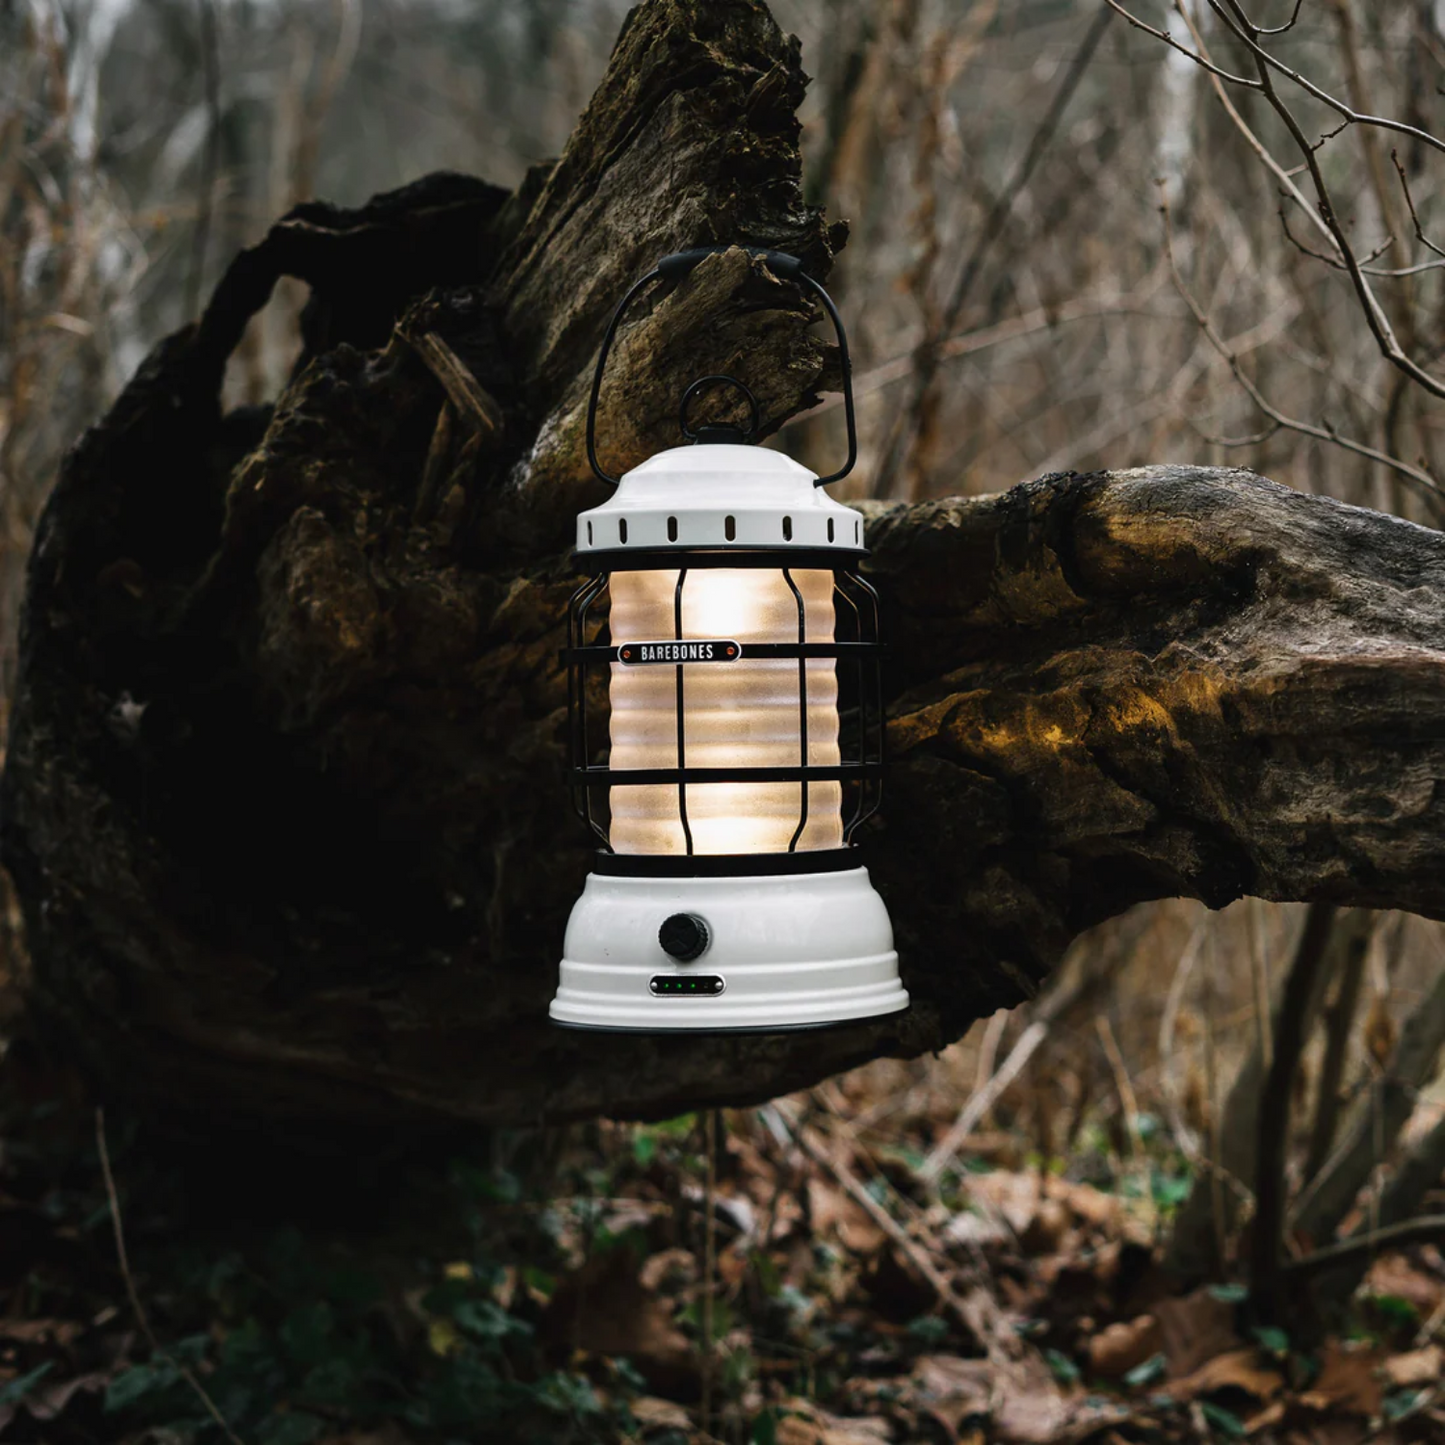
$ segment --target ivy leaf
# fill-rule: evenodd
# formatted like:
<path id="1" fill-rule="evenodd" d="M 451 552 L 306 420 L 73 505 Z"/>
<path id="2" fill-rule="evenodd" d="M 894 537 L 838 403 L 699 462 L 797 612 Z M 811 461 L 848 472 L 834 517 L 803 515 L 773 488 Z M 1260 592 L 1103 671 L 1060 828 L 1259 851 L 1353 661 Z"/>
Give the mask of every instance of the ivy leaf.
<path id="1" fill-rule="evenodd" d="M 1253 1336 L 1263 1349 L 1278 1357 L 1288 1356 L 1290 1346 L 1289 1338 L 1284 1330 L 1276 1326 L 1256 1326 L 1252 1331 Z"/>
<path id="2" fill-rule="evenodd" d="M 1238 1416 L 1228 1409 L 1208 1401 L 1199 1401 L 1199 1407 L 1206 1421 L 1228 1439 L 1244 1439 L 1247 1435 L 1245 1428 Z"/>
<path id="3" fill-rule="evenodd" d="M 1049 1369 L 1059 1383 L 1069 1385 L 1076 1383 L 1080 1377 L 1080 1370 L 1073 1361 L 1056 1349 L 1047 1349 L 1044 1353 Z"/>
<path id="4" fill-rule="evenodd" d="M 1208 1291 L 1212 1298 L 1221 1302 L 1235 1304 L 1240 1303 L 1248 1298 L 1248 1290 L 1246 1286 L 1236 1283 L 1212 1285 Z"/>
<path id="5" fill-rule="evenodd" d="M 106 1412 L 122 1411 L 149 1394 L 169 1388 L 180 1378 L 179 1372 L 168 1362 L 135 1366 L 111 1380 L 106 1391 L 104 1406 Z M 0 1396 L 0 1403 L 4 1403 L 3 1396 Z"/>
<path id="6" fill-rule="evenodd" d="M 1135 1388 L 1151 1385 L 1164 1377 L 1167 1367 L 1166 1356 L 1161 1352 L 1152 1356 L 1130 1370 L 1123 1377 L 1124 1384 Z"/>
<path id="7" fill-rule="evenodd" d="M 55 1361 L 47 1361 L 26 1374 L 14 1379 L 0 1389 L 0 1407 L 15 1405 L 21 1402 L 30 1392 L 54 1367 Z"/>

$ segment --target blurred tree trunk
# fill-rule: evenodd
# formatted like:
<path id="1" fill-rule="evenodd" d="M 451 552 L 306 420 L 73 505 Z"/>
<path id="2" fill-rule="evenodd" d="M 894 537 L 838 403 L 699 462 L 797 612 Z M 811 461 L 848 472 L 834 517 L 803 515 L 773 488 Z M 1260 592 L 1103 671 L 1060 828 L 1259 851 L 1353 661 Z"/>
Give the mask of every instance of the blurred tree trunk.
<path id="1" fill-rule="evenodd" d="M 200 322 L 166 340 L 68 460 L 37 537 L 3 802 L 3 852 L 26 910 L 34 1013 L 105 1082 L 166 1113 L 320 1136 L 403 1121 L 531 1122 L 601 1112 L 657 1116 L 705 1103 L 759 1100 L 874 1056 L 942 1048 L 982 1015 L 1032 995 L 1077 932 L 1144 899 L 1184 894 L 1218 906 L 1245 893 L 1445 915 L 1445 540 L 1432 531 L 1290 491 L 1243 472 L 1179 467 L 1043 479 L 1001 496 L 869 509 L 872 568 L 890 623 L 891 775 L 867 858 L 894 913 L 914 1008 L 907 1016 L 822 1034 L 693 1039 L 600 1037 L 552 1030 L 545 1017 L 565 916 L 589 863 L 561 787 L 564 684 L 559 668 L 574 513 L 599 499 L 581 453 L 584 394 L 600 330 L 625 286 L 666 250 L 736 240 L 795 251 L 820 278 L 844 236 L 802 201 L 796 111 L 804 83 L 797 51 L 757 0 L 650 0 L 635 10 L 566 154 L 511 195 L 462 176 L 433 176 L 353 212 L 303 205 L 233 263 Z M 624 331 L 604 399 L 606 456 L 619 468 L 674 442 L 675 399 L 693 376 L 738 365 L 775 427 L 835 382 L 835 362 L 799 292 L 736 250 L 713 260 Z M 276 407 L 222 415 L 218 398 L 227 359 L 282 274 L 310 285 L 303 357 Z"/>

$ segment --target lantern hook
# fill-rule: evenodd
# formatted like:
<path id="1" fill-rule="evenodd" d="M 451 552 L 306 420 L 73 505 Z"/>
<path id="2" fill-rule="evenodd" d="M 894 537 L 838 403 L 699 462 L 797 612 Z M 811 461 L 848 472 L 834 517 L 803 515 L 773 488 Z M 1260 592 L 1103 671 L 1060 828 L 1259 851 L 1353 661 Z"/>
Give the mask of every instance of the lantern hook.
<path id="1" fill-rule="evenodd" d="M 760 423 L 760 415 L 758 403 L 752 391 L 738 378 L 724 374 L 712 374 L 697 379 L 685 391 L 680 405 L 679 424 L 684 437 L 691 442 L 745 442 L 756 436 Z M 690 403 L 700 390 L 714 383 L 724 383 L 739 389 L 746 398 L 750 409 L 750 419 L 746 429 L 731 423 L 705 423 L 695 431 L 688 423 L 688 410 Z"/>
<path id="2" fill-rule="evenodd" d="M 706 258 L 729 249 L 726 245 L 687 249 L 661 258 L 654 268 L 631 286 L 610 319 L 599 353 L 589 400 L 586 429 L 586 445 L 589 464 L 597 478 L 615 487 L 621 479 L 604 470 L 598 458 L 595 438 L 596 420 L 604 368 L 622 317 L 637 295 L 660 279 L 676 284 L 687 278 Z M 818 298 L 833 324 L 839 347 L 848 448 L 847 462 L 840 470 L 815 480 L 815 487 L 828 486 L 849 474 L 857 461 L 857 444 L 851 361 L 845 329 L 837 307 L 823 286 L 803 270 L 800 257 L 761 247 L 744 246 L 749 255 L 762 259 L 777 276 L 800 283 Z M 686 413 L 691 396 L 705 383 L 722 380 L 740 387 L 750 399 L 752 422 L 747 438 L 755 436 L 759 428 L 759 407 L 751 391 L 741 382 L 731 376 L 708 376 L 693 382 L 683 397 L 680 416 L 683 432 L 691 441 L 700 437 L 688 429 Z"/>

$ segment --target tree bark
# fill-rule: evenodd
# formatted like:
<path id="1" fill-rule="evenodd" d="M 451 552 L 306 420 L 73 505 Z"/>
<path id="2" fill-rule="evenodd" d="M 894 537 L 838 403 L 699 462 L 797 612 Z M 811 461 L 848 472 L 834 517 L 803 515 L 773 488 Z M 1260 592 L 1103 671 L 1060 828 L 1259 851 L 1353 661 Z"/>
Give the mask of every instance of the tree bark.
<path id="1" fill-rule="evenodd" d="M 1144 899 L 1187 894 L 1217 907 L 1243 894 L 1445 914 L 1445 538 L 1407 522 L 1298 494 L 1241 471 L 1183 467 L 1048 477 L 996 496 L 868 508 L 871 575 L 885 598 L 892 768 L 866 856 L 892 911 L 914 1007 L 906 1016 L 821 1034 L 681 1039 L 589 1036 L 552 1029 L 546 1018 L 565 917 L 589 862 L 562 788 L 564 681 L 557 662 L 573 575 L 565 548 L 576 510 L 599 499 L 581 456 L 584 391 L 606 316 L 629 281 L 666 250 L 737 240 L 794 251 L 821 277 L 843 234 L 802 202 L 795 110 L 804 86 L 797 48 L 756 0 L 649 0 L 629 16 L 608 73 L 562 160 L 510 195 L 468 178 L 436 175 L 351 213 L 307 204 L 235 261 L 200 322 L 166 340 L 68 460 L 37 535 L 4 785 L 0 842 L 25 910 L 33 1012 L 102 1082 L 171 1117 L 338 1138 L 337 1130 L 464 1121 L 527 1123 L 599 1113 L 659 1117 L 693 1106 L 759 1100 L 878 1055 L 943 1048 L 980 1016 L 1031 996 L 1077 932 Z M 734 368 L 753 383 L 770 429 L 812 402 L 837 371 L 803 295 L 736 249 L 713 259 L 624 330 L 604 398 L 603 448 L 615 471 L 674 441 L 676 398 L 695 375 Z M 281 273 L 310 282 L 302 358 L 275 409 L 221 414 L 224 361 Z"/>

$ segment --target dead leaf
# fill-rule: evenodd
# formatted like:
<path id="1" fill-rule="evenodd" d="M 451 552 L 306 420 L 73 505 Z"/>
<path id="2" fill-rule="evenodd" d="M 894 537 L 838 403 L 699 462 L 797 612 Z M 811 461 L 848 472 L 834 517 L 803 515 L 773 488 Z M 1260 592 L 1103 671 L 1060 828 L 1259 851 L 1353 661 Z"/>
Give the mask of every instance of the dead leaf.
<path id="1" fill-rule="evenodd" d="M 892 1437 L 891 1427 L 886 1419 L 876 1417 L 864 1418 L 834 1416 L 807 1399 L 795 1398 L 784 1402 L 779 1408 L 785 1412 L 776 1424 L 776 1445 L 885 1445 Z"/>
<path id="2" fill-rule="evenodd" d="M 1429 1318 L 1445 1300 L 1445 1283 L 1415 1266 L 1405 1257 L 1397 1253 L 1383 1256 L 1373 1264 L 1366 1278 L 1363 1290 L 1368 1294 L 1395 1296 L 1405 1300 L 1414 1306 L 1423 1318 Z"/>
<path id="3" fill-rule="evenodd" d="M 667 1394 L 688 1385 L 696 1372 L 690 1342 L 672 1323 L 672 1307 L 642 1283 L 634 1254 L 619 1247 L 593 1259 L 560 1283 L 544 1312 L 538 1336 L 554 1355 L 578 1351 L 629 1359 L 653 1386 Z"/>
<path id="4" fill-rule="evenodd" d="M 1285 1381 L 1280 1371 L 1267 1363 L 1256 1349 L 1241 1348 L 1216 1356 L 1170 1386 L 1168 1392 L 1173 1398 L 1182 1402 L 1228 1389 L 1240 1391 L 1258 1400 L 1268 1401 L 1284 1388 Z"/>
<path id="5" fill-rule="evenodd" d="M 1162 1333 L 1158 1320 L 1152 1314 L 1144 1314 L 1132 1320 L 1111 1325 L 1089 1341 L 1088 1352 L 1092 1373 L 1107 1379 L 1118 1379 L 1159 1352 L 1162 1345 Z"/>
<path id="6" fill-rule="evenodd" d="M 1099 1229 L 1110 1229 L 1118 1223 L 1121 1210 L 1120 1198 L 1087 1184 L 1053 1179 L 1048 1184 L 1049 1195 L 1063 1203 L 1080 1222 Z"/>
<path id="7" fill-rule="evenodd" d="M 10 1422 L 21 1410 L 37 1422 L 51 1422 L 61 1416 L 76 1395 L 83 1392 L 93 1394 L 103 1391 L 110 1382 L 109 1373 L 91 1372 L 46 1387 L 38 1386 L 15 1405 L 0 1408 L 0 1433 L 4 1433 Z"/>
<path id="8" fill-rule="evenodd" d="M 1442 1368 L 1445 1364 L 1445 1354 L 1438 1345 L 1431 1344 L 1421 1349 L 1392 1357 L 1386 1360 L 1381 1368 L 1381 1372 L 1386 1382 L 1393 1388 L 1402 1388 L 1435 1384 L 1439 1383 L 1442 1377 Z"/>
<path id="9" fill-rule="evenodd" d="M 1252 1436 L 1279 1423 L 1285 1418 L 1286 1408 L 1284 1401 L 1275 1401 L 1242 1422 L 1246 1436 Z"/>
<path id="10" fill-rule="evenodd" d="M 991 1410 L 993 1371 L 987 1361 L 946 1356 L 924 1356 L 917 1361 L 912 1377 L 914 1388 L 921 1402 L 955 1435 L 960 1433 L 965 1422 L 987 1420 Z"/>
<path id="11" fill-rule="evenodd" d="M 828 1181 L 810 1177 L 807 1184 L 809 1208 L 815 1234 L 822 1237 L 835 1236 L 849 1252 L 867 1255 L 880 1249 L 887 1236 L 845 1191 Z"/>
<path id="12" fill-rule="evenodd" d="M 1040 1203 L 1037 1176 L 1031 1173 L 1020 1173 L 999 1169 L 986 1174 L 969 1175 L 966 1180 L 968 1196 L 986 1213 L 991 1212 L 1003 1221 L 1017 1235 L 1022 1235 L 1028 1228 Z"/>
<path id="13" fill-rule="evenodd" d="M 634 1418 L 644 1427 L 657 1428 L 674 1428 L 686 1431 L 691 1429 L 691 1421 L 688 1411 L 682 1406 L 672 1401 L 656 1397 L 644 1396 L 633 1400 L 629 1407 Z"/>
<path id="14" fill-rule="evenodd" d="M 1299 1402 L 1307 1408 L 1323 1412 L 1343 1412 L 1370 1417 L 1378 1416 L 1382 1401 L 1382 1390 L 1377 1371 L 1381 1363 L 1379 1353 L 1369 1348 L 1354 1349 L 1332 1342 L 1323 1349 L 1320 1373 L 1309 1390 L 1299 1396 Z"/>
<path id="15" fill-rule="evenodd" d="M 1000 1219 L 992 1215 L 986 1215 L 967 1210 L 954 1215 L 942 1231 L 943 1238 L 949 1243 L 982 1248 L 995 1248 L 1012 1241 L 1013 1234 Z"/>
<path id="16" fill-rule="evenodd" d="M 1128 1406 L 1094 1400 L 1077 1391 L 1066 1393 L 1035 1355 L 1016 1369 L 1004 1372 L 988 1361 L 929 1355 L 918 1360 L 912 1379 L 921 1401 L 953 1435 L 967 1439 L 966 1429 L 992 1420 L 992 1427 L 984 1437 L 1013 1445 L 1070 1445 L 1130 1416 Z"/>
<path id="17" fill-rule="evenodd" d="M 1046 1197 L 1039 1200 L 1033 1215 L 1027 1226 L 1020 1234 L 1020 1244 L 1027 1253 L 1034 1255 L 1051 1254 L 1060 1249 L 1070 1229 L 1071 1223 L 1070 1212 L 1061 1201 L 1051 1197 Z"/>
<path id="18" fill-rule="evenodd" d="M 698 1270 L 697 1260 L 691 1251 L 680 1248 L 670 1248 L 651 1255 L 643 1263 L 639 1272 L 639 1280 L 646 1291 L 660 1291 L 669 1283 L 685 1285 L 690 1284 L 697 1278 Z"/>
<path id="19" fill-rule="evenodd" d="M 1240 1347 L 1241 1343 L 1234 1329 L 1235 1308 L 1231 1303 L 1217 1299 L 1206 1287 L 1182 1298 L 1161 1300 L 1152 1308 L 1161 1329 L 1161 1343 L 1168 1362 L 1168 1372 L 1171 1379 L 1179 1379 L 1190 1375 L 1211 1358 Z"/>
<path id="20" fill-rule="evenodd" d="M 29 1344 L 53 1343 L 63 1347 L 74 1341 L 83 1331 L 85 1327 L 81 1322 L 47 1318 L 32 1319 L 10 1319 L 0 1320 L 0 1339 L 10 1342 Z"/>

